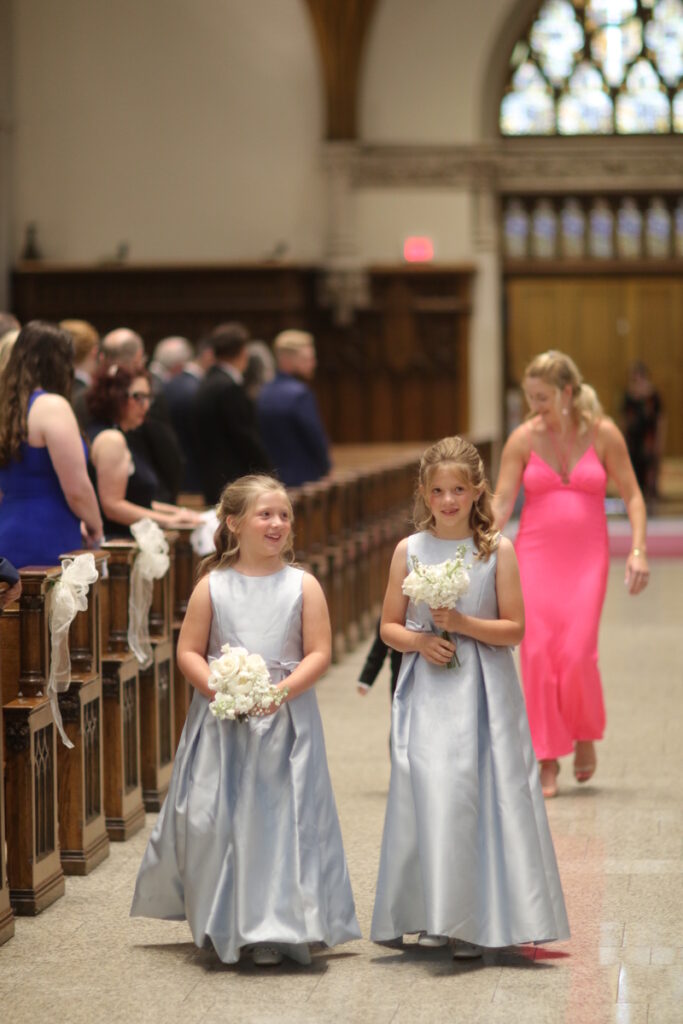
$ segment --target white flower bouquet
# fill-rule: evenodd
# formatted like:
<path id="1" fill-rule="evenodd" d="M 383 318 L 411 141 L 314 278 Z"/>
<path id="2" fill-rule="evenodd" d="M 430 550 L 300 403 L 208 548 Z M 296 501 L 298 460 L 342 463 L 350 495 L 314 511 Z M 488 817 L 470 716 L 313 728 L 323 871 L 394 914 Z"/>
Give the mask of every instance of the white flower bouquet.
<path id="1" fill-rule="evenodd" d="M 470 580 L 469 572 L 464 561 L 467 549 L 462 544 L 456 551 L 456 556 L 441 563 L 428 565 L 420 562 L 416 557 L 412 557 L 411 562 L 412 569 L 405 578 L 402 585 L 402 592 L 416 604 L 421 602 L 427 604 L 429 608 L 455 608 L 458 600 L 468 591 Z M 461 665 L 456 652 L 448 665 L 449 669 Z M 440 635 L 445 639 L 450 640 L 450 634 L 443 630 Z"/>
<path id="2" fill-rule="evenodd" d="M 227 643 L 222 646 L 222 655 L 210 663 L 209 688 L 215 692 L 216 696 L 210 704 L 210 710 L 216 718 L 223 720 L 237 720 L 244 721 L 252 712 L 269 711 L 273 705 L 279 706 L 287 695 L 287 689 L 279 689 L 272 685 L 266 663 L 260 654 L 250 654 L 246 649 L 239 647 L 232 647 Z"/>

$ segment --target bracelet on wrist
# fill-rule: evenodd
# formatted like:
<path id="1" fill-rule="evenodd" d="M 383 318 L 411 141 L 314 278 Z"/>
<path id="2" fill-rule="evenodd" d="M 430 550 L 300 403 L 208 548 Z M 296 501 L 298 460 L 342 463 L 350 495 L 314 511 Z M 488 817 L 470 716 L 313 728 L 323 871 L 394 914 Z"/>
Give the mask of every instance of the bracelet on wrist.
<path id="1" fill-rule="evenodd" d="M 635 547 L 631 549 L 630 555 L 637 557 L 643 556 L 646 552 L 646 549 L 643 547 Z"/>

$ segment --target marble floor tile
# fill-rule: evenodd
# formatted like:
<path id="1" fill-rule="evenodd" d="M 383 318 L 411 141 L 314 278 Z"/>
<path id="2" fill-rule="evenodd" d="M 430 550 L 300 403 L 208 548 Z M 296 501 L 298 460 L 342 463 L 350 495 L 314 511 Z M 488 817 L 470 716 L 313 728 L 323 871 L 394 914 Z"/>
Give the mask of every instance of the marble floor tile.
<path id="1" fill-rule="evenodd" d="M 569 942 L 488 952 L 481 961 L 455 964 L 447 950 L 422 950 L 409 943 L 397 951 L 368 942 L 389 776 L 388 740 L 389 724 L 388 671 L 384 671 L 367 697 L 357 696 L 355 682 L 371 637 L 331 670 L 318 689 L 328 754 L 363 941 L 315 953 L 310 968 L 288 963 L 272 970 L 256 969 L 249 960 L 230 967 L 193 945 L 187 924 L 128 917 L 135 876 L 156 815 L 148 814 L 144 830 L 124 844 L 112 844 L 109 858 L 86 878 L 67 878 L 65 896 L 36 918 L 17 918 L 15 936 L 0 949 L 0 1018 L 14 1024 L 67 1021 L 71 1024 L 306 1024 L 628 1024 L 683 1024 L 683 825 L 678 781 L 683 777 L 680 689 L 683 639 L 676 602 L 683 587 L 683 562 L 656 562 L 652 589 L 634 601 L 624 596 L 621 565 L 611 569 L 601 635 L 601 667 L 605 688 L 608 724 L 595 779 L 580 788 L 573 779 L 571 758 L 563 758 L 559 798 L 546 804 L 573 932 Z"/>

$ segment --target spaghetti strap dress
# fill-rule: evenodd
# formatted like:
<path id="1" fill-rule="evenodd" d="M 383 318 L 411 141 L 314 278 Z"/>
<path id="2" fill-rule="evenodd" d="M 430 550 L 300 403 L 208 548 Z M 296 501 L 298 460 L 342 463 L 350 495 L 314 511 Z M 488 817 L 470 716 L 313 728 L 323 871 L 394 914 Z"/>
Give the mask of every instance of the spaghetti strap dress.
<path id="1" fill-rule="evenodd" d="M 18 568 L 30 566 L 53 566 L 59 564 L 59 556 L 83 547 L 79 517 L 71 511 L 54 468 L 47 447 L 35 447 L 23 441 L 20 451 L 20 458 L 0 468 L 0 554 Z M 42 389 L 36 389 L 29 398 L 28 411 L 32 408 L 34 401 L 46 392 Z M 86 449 L 83 445 L 83 461 L 85 466 Z"/>
<path id="2" fill-rule="evenodd" d="M 565 906 L 522 695 L 510 649 L 457 636 L 459 668 L 436 667 L 416 652 L 404 654 L 392 711 L 392 768 L 371 933 L 373 941 L 384 943 L 421 930 L 490 947 L 564 939 L 570 936 Z M 487 561 L 477 560 L 473 540 L 449 541 L 421 531 L 408 539 L 407 567 L 415 556 L 423 564 L 437 564 L 455 556 L 462 543 L 467 547 L 466 564 L 471 564 L 469 589 L 457 604 L 462 613 L 490 619 L 498 618 L 495 551 Z M 409 601 L 405 625 L 412 630 L 435 630 L 426 605 Z"/>
<path id="3" fill-rule="evenodd" d="M 591 443 L 568 475 L 568 483 L 532 449 L 522 477 L 525 499 L 515 546 L 519 564 L 526 614 L 526 631 L 520 650 L 522 679 L 534 748 L 539 760 L 552 759 L 571 753 L 575 742 L 598 740 L 604 735 L 605 715 L 601 679 L 598 667 L 598 630 L 606 589 L 609 559 L 607 525 L 605 512 L 606 472 Z"/>
<path id="4" fill-rule="evenodd" d="M 197 947 L 211 943 L 223 962 L 235 963 L 245 945 L 272 943 L 293 960 L 310 963 L 309 943 L 337 944 L 360 937 L 325 751 L 322 725 L 314 689 L 309 689 L 270 716 L 239 722 L 217 720 L 210 711 L 208 698 L 195 691 L 178 748 L 168 793 L 145 852 L 136 883 L 131 915 L 177 920 L 187 919 Z M 285 677 L 302 658 L 302 570 L 288 567 L 265 577 L 249 577 L 229 568 L 209 573 L 212 614 L 208 658 L 219 657 L 226 642 L 264 656 L 274 683 Z"/>

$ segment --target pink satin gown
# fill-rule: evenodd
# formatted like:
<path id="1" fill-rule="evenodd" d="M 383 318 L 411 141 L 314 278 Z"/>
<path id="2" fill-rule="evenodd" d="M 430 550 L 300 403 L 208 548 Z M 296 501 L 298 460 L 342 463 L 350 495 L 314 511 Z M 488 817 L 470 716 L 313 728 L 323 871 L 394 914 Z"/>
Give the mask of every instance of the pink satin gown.
<path id="1" fill-rule="evenodd" d="M 571 470 L 568 483 L 563 483 L 560 475 L 533 450 L 523 473 L 525 500 L 515 547 L 519 563 L 526 615 L 526 632 L 521 647 L 521 671 L 534 750 L 538 759 L 551 759 L 571 753 L 575 740 L 599 740 L 604 733 L 605 715 L 597 648 L 599 624 L 606 588 L 609 557 L 605 506 L 606 472 L 591 444 Z"/>

